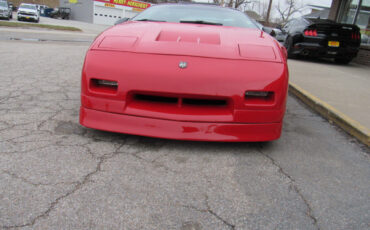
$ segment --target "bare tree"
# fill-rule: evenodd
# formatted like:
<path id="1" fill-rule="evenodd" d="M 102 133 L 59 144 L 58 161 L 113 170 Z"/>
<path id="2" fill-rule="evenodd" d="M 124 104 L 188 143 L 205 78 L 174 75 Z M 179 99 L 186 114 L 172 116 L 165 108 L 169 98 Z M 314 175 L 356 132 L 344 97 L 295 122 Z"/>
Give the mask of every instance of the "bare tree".
<path id="1" fill-rule="evenodd" d="M 248 4 L 255 1 L 256 0 L 213 0 L 213 3 L 221 5 L 222 5 L 226 4 L 225 5 L 231 8 L 236 8 L 236 9 L 240 8 L 244 5 Z"/>
<path id="2" fill-rule="evenodd" d="M 285 23 L 290 19 L 293 14 L 300 12 L 303 7 L 302 6 L 299 0 L 285 0 L 285 7 L 280 4 L 280 1 L 276 7 L 276 9 L 279 15 L 281 24 L 282 23 Z"/>
<path id="3" fill-rule="evenodd" d="M 267 25 L 269 25 L 270 13 L 271 12 L 272 0 L 269 0 L 269 3 L 267 13 L 265 20 Z"/>
<path id="4" fill-rule="evenodd" d="M 268 6 L 268 2 L 264 1 L 256 0 L 251 0 L 246 4 L 242 5 L 245 6 L 243 11 L 248 10 L 253 11 L 260 15 L 262 20 L 265 21 L 267 17 Z"/>
<path id="5" fill-rule="evenodd" d="M 238 9 L 239 8 L 244 5 L 252 3 L 254 1 L 248 0 L 235 0 L 235 3 L 234 8 Z"/>

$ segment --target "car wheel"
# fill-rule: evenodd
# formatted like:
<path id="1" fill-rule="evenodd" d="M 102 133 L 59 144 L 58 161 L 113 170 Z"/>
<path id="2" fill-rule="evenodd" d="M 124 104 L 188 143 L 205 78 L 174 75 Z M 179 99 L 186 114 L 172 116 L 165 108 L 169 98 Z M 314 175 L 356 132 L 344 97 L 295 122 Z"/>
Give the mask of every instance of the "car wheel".
<path id="1" fill-rule="evenodd" d="M 335 60 L 334 61 L 338 64 L 349 64 L 352 60 L 352 58 L 335 58 Z"/>

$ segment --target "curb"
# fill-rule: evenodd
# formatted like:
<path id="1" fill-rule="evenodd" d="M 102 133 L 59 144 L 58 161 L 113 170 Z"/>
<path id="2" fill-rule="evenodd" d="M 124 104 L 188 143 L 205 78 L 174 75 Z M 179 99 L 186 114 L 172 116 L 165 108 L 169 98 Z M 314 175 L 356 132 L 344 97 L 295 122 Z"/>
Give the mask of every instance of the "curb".
<path id="1" fill-rule="evenodd" d="M 325 102 L 316 97 L 300 87 L 293 83 L 289 83 L 289 92 L 296 96 L 299 99 L 308 106 L 330 122 L 334 123 L 348 133 L 356 138 L 364 144 L 370 148 L 370 130 L 362 125 L 358 122 L 352 119 Z"/>

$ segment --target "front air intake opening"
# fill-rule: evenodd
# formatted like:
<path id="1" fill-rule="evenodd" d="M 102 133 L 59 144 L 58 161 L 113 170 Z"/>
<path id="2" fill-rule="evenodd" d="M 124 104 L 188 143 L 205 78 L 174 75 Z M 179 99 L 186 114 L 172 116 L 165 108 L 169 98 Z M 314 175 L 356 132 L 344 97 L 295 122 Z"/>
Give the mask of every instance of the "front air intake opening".
<path id="1" fill-rule="evenodd" d="M 174 97 L 161 96 L 153 95 L 139 94 L 135 94 L 134 96 L 134 100 L 141 101 L 151 102 L 164 103 L 177 104 L 178 102 L 178 98 Z"/>
<path id="2" fill-rule="evenodd" d="M 183 98 L 182 100 L 182 104 L 184 105 L 201 106 L 225 106 L 227 105 L 227 101 L 226 100 L 218 99 L 205 99 L 187 98 Z"/>
<path id="3" fill-rule="evenodd" d="M 132 94 L 132 100 L 137 102 L 150 103 L 160 104 L 175 105 L 179 108 L 184 107 L 189 108 L 194 107 L 200 108 L 202 107 L 209 108 L 213 107 L 214 108 L 228 107 L 228 100 L 225 98 L 216 98 L 200 96 L 199 97 L 195 96 L 171 95 L 172 94 L 146 93 L 137 92 Z"/>

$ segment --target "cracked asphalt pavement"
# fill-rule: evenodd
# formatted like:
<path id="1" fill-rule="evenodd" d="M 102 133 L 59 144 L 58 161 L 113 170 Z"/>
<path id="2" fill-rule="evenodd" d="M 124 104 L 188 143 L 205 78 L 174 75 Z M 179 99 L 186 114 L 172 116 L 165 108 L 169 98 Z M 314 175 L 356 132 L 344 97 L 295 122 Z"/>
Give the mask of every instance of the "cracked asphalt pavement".
<path id="1" fill-rule="evenodd" d="M 175 141 L 104 132 L 85 128 L 79 125 L 78 120 L 80 101 L 80 74 L 85 53 L 90 43 L 56 42 L 35 42 L 0 39 L 0 228 L 5 229 L 178 229 L 182 230 L 223 229 L 370 229 L 370 165 L 368 149 L 322 118 L 310 111 L 293 97 L 289 97 L 282 138 L 270 143 L 219 143 Z"/>

